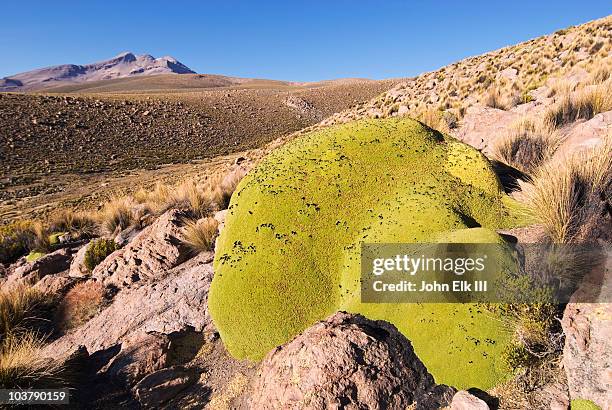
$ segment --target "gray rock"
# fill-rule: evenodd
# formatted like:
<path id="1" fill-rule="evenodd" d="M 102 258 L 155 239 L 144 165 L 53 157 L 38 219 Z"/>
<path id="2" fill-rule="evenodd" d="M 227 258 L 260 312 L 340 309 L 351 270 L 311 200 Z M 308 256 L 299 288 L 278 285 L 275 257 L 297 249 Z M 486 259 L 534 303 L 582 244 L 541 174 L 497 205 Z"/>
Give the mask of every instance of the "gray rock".
<path id="1" fill-rule="evenodd" d="M 489 406 L 482 400 L 466 391 L 463 390 L 456 393 L 453 397 L 450 407 L 451 410 L 489 410 Z"/>
<path id="2" fill-rule="evenodd" d="M 159 280 L 171 269 L 185 261 L 189 255 L 189 248 L 181 242 L 181 228 L 183 224 L 184 212 L 177 210 L 170 210 L 159 217 L 157 221 L 143 230 L 124 248 L 117 251 L 110 255 L 93 270 L 92 277 L 107 285 L 113 285 L 119 288 L 130 286 L 138 282 L 146 281 L 154 279 Z"/>
<path id="3" fill-rule="evenodd" d="M 168 353 L 170 344 L 170 340 L 166 335 L 153 333 L 137 332 L 125 338 L 121 344 L 121 350 L 106 367 L 106 374 L 130 387 L 132 387 L 148 374 L 149 374 L 166 367 L 168 363 Z"/>
<path id="4" fill-rule="evenodd" d="M 56 295 L 64 295 L 69 289 L 76 281 L 76 279 L 67 276 L 55 275 L 48 275 L 44 277 L 34 285 L 34 288 L 44 293 Z"/>
<path id="5" fill-rule="evenodd" d="M 420 400 L 434 402 L 436 394 L 441 397 L 447 394 L 446 386 L 436 390 L 434 379 L 415 354 L 409 341 L 392 325 L 383 321 L 372 321 L 362 316 L 339 312 L 309 328 L 290 342 L 273 350 L 262 362 L 258 376 L 254 383 L 253 392 L 250 402 L 251 408 L 266 409 L 317 409 L 338 408 L 373 409 L 403 409 Z"/>
<path id="6" fill-rule="evenodd" d="M 75 346 L 83 345 L 91 353 L 110 348 L 125 340 L 134 332 L 154 332 L 166 334 L 192 328 L 196 331 L 202 331 L 212 326 L 207 304 L 208 292 L 213 275 L 212 263 L 213 253 L 202 253 L 167 273 L 167 277 L 156 282 L 149 282 L 138 288 L 127 288 L 120 291 L 109 306 L 85 324 L 58 339 L 45 347 L 45 353 L 52 357 L 70 350 Z"/>
<path id="7" fill-rule="evenodd" d="M 134 239 L 135 239 L 142 230 L 136 226 L 131 226 L 119 232 L 114 238 L 115 243 L 120 247 L 123 247 L 130 243 Z"/>
<path id="8" fill-rule="evenodd" d="M 13 272 L 8 276 L 4 286 L 11 287 L 26 283 L 32 283 L 37 281 L 48 275 L 52 275 L 68 269 L 70 265 L 70 261 L 72 257 L 72 252 L 69 248 L 64 248 L 45 255 L 33 262 L 23 264 L 15 268 Z"/>
<path id="9" fill-rule="evenodd" d="M 138 401 L 146 408 L 157 408 L 162 404 L 173 398 L 182 391 L 194 383 L 197 379 L 195 373 L 181 366 L 175 366 L 154 372 L 143 378 L 134 388 L 134 393 Z"/>
<path id="10" fill-rule="evenodd" d="M 69 272 L 69 276 L 75 278 L 83 278 L 89 276 L 90 274 L 89 270 L 86 267 L 84 262 L 85 258 L 85 254 L 90 243 L 87 243 L 78 250 L 73 259 L 70 265 Z"/>
<path id="11" fill-rule="evenodd" d="M 612 408 L 612 371 L 610 367 L 612 362 L 612 306 L 608 296 L 612 290 L 612 258 L 607 257 L 606 266 L 600 266 L 592 270 L 585 278 L 580 288 L 575 292 L 565 310 L 562 322 L 562 326 L 566 337 L 563 353 L 563 366 L 565 370 L 571 399 L 581 399 L 590 400 L 602 408 Z"/>

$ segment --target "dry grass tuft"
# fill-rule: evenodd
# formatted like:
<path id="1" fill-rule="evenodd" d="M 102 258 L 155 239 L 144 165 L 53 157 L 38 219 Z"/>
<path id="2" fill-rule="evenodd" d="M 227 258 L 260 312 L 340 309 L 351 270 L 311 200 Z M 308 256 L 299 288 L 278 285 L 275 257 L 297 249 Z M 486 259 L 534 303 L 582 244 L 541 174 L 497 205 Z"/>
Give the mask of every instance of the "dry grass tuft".
<path id="1" fill-rule="evenodd" d="M 96 234 L 96 223 L 95 218 L 91 216 L 91 214 L 84 212 L 76 212 L 70 209 L 65 209 L 60 211 L 51 217 L 48 223 L 50 232 L 67 232 L 73 234 L 77 237 L 90 237 Z"/>
<path id="2" fill-rule="evenodd" d="M 215 239 L 218 233 L 218 221 L 210 217 L 209 217 L 195 221 L 187 221 L 184 230 L 184 242 L 195 252 L 213 251 L 214 247 Z"/>
<path id="3" fill-rule="evenodd" d="M 513 126 L 511 131 L 495 148 L 495 156 L 499 159 L 527 174 L 531 174 L 543 164 L 550 159 L 557 148 L 559 143 L 559 139 L 556 133 L 547 126 L 542 124 L 537 124 L 528 119 L 523 119 Z"/>
<path id="4" fill-rule="evenodd" d="M 134 206 L 134 203 L 130 197 L 113 197 L 105 205 L 97 216 L 101 231 L 108 235 L 113 235 L 118 230 L 122 230 L 128 228 L 135 220 L 132 210 Z"/>
<path id="5" fill-rule="evenodd" d="M 61 387 L 67 385 L 67 368 L 63 363 L 43 356 L 41 352 L 44 342 L 35 333 L 27 332 L 19 337 L 9 336 L 0 346 L 0 387 L 11 389 L 44 388 Z"/>
<path id="6" fill-rule="evenodd" d="M 544 113 L 544 121 L 557 128 L 561 127 L 566 124 L 571 123 L 579 119 L 583 119 L 587 120 L 599 113 L 612 110 L 612 80 L 609 80 L 597 86 L 590 87 L 577 92 L 577 94 L 566 93 L 553 105 Z"/>
<path id="7" fill-rule="evenodd" d="M 40 336 L 39 330 L 41 323 L 48 323 L 46 317 L 49 313 L 52 305 L 53 299 L 50 295 L 44 294 L 28 285 L 22 285 L 8 290 L 0 290 L 0 388 L 37 388 L 61 386 L 65 385 L 67 374 L 63 365 L 55 360 L 44 358 L 41 354 L 41 349 L 44 343 L 44 338 Z"/>
<path id="8" fill-rule="evenodd" d="M 484 97 L 483 103 L 487 106 L 493 108 L 504 110 L 508 107 L 507 103 L 505 102 L 501 92 L 497 87 L 494 87 L 486 93 Z"/>
<path id="9" fill-rule="evenodd" d="M 556 243 L 567 243 L 590 237 L 599 229 L 606 229 L 601 224 L 602 215 L 606 213 L 612 187 L 612 138 L 608 137 L 603 144 L 591 150 L 576 154 L 563 163 L 550 163 L 540 168 L 533 178 L 533 182 L 525 187 L 527 202 L 533 212 L 535 217 L 546 229 L 551 240 Z"/>
<path id="10" fill-rule="evenodd" d="M 24 284 L 8 289 L 4 289 L 0 290 L 0 343 L 11 335 L 21 333 L 36 325 L 47 313 L 52 303 L 52 298 L 48 295 L 41 292 L 29 285 Z"/>
<path id="11" fill-rule="evenodd" d="M 228 208 L 233 193 L 242 179 L 247 174 L 244 170 L 239 168 L 225 175 L 220 182 L 216 180 L 216 185 L 214 182 L 211 184 L 210 193 L 212 201 L 217 210 L 222 210 Z"/>
<path id="12" fill-rule="evenodd" d="M 80 326 L 96 315 L 104 305 L 105 299 L 105 290 L 102 284 L 92 281 L 87 281 L 75 285 L 66 295 L 58 308 L 56 315 L 56 320 L 61 331 L 65 331 Z"/>
<path id="13" fill-rule="evenodd" d="M 32 230 L 32 221 L 17 221 L 7 225 L 0 226 L 0 263 L 11 263 L 29 251 L 29 246 L 31 242 L 33 233 Z"/>

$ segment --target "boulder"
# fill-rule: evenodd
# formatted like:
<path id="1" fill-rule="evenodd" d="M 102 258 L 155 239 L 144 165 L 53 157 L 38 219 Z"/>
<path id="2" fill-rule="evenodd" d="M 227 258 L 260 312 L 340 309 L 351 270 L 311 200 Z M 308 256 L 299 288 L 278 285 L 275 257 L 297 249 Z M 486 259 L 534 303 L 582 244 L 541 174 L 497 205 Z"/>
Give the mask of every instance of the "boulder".
<path id="1" fill-rule="evenodd" d="M 452 134 L 457 138 L 463 142 L 468 144 L 481 151 L 488 156 L 494 152 L 494 148 L 498 141 L 506 136 L 510 130 L 513 123 L 520 118 L 519 114 L 494 108 L 482 106 L 473 106 L 468 108 L 459 128 Z"/>
<path id="2" fill-rule="evenodd" d="M 463 390 L 458 392 L 453 396 L 452 401 L 450 407 L 451 410 L 489 410 L 489 406 L 482 400 L 466 391 Z"/>
<path id="3" fill-rule="evenodd" d="M 255 381 L 250 402 L 251 408 L 266 409 L 302 409 L 352 408 L 367 409 L 405 409 L 409 404 L 418 403 L 419 398 L 430 401 L 433 394 L 443 397 L 451 389 L 444 386 L 437 389 L 433 378 L 414 352 L 410 342 L 392 325 L 383 321 L 372 321 L 362 316 L 339 312 L 309 328 L 290 342 L 273 350 L 262 362 L 258 376 Z"/>
<path id="4" fill-rule="evenodd" d="M 25 283 L 32 283 L 37 281 L 48 275 L 52 275 L 66 270 L 70 267 L 70 263 L 72 256 L 72 250 L 68 248 L 64 248 L 45 255 L 33 262 L 26 263 L 16 267 L 12 273 L 8 277 L 4 286 L 10 287 Z"/>
<path id="5" fill-rule="evenodd" d="M 85 265 L 85 254 L 88 248 L 89 244 L 87 243 L 78 250 L 73 259 L 70 265 L 69 276 L 75 278 L 82 278 L 90 275 L 89 271 Z"/>
<path id="6" fill-rule="evenodd" d="M 195 372 L 189 370 L 181 366 L 175 366 L 165 369 L 159 370 L 144 377 L 134 388 L 134 393 L 138 401 L 146 408 L 157 408 L 162 404 L 173 398 L 179 393 L 194 383 L 197 379 Z"/>
<path id="7" fill-rule="evenodd" d="M 124 248 L 117 251 L 110 255 L 93 270 L 92 277 L 101 281 L 106 285 L 113 285 L 119 288 L 126 287 L 138 282 L 161 278 L 171 269 L 185 261 L 189 255 L 189 248 L 181 242 L 181 228 L 185 214 L 181 211 L 174 209 L 168 211 L 158 218 L 154 223 L 143 230 Z"/>
<path id="8" fill-rule="evenodd" d="M 75 279 L 67 276 L 57 275 L 48 275 L 44 277 L 34 285 L 34 288 L 37 289 L 43 293 L 58 295 L 64 295 L 75 282 Z"/>
<path id="9" fill-rule="evenodd" d="M 580 151 L 591 149 L 603 143 L 604 138 L 611 134 L 612 130 L 612 111 L 608 111 L 596 115 L 590 120 L 573 124 L 564 130 L 564 141 L 555 153 L 554 159 L 565 160 L 567 156 Z"/>
<path id="10" fill-rule="evenodd" d="M 587 276 L 579 289 L 575 292 L 565 310 L 562 322 L 562 326 L 566 337 L 563 353 L 563 364 L 566 374 L 571 399 L 581 399 L 590 400 L 602 408 L 612 408 L 612 397 L 609 393 L 612 389 L 612 371 L 610 367 L 612 360 L 612 304 L 609 296 L 612 288 L 612 259 L 608 257 L 605 266 L 600 266 L 592 270 Z"/>
<path id="11" fill-rule="evenodd" d="M 114 238 L 115 243 L 120 247 L 124 247 L 134 239 L 136 238 L 138 234 L 143 230 L 137 226 L 131 226 L 119 232 Z"/>
<path id="12" fill-rule="evenodd" d="M 166 335 L 154 333 L 137 332 L 125 338 L 121 344 L 121 350 L 106 367 L 106 374 L 128 386 L 133 387 L 144 377 L 149 374 L 166 367 L 168 363 L 168 355 L 170 343 L 170 339 Z"/>
<path id="13" fill-rule="evenodd" d="M 83 345 L 92 353 L 111 348 L 127 339 L 133 333 L 140 332 L 168 334 L 192 328 L 196 331 L 201 331 L 212 326 L 207 304 L 208 292 L 213 275 L 212 264 L 212 253 L 202 253 L 194 258 L 167 272 L 167 277 L 157 282 L 149 282 L 138 288 L 127 288 L 120 291 L 109 306 L 85 324 L 56 340 L 45 347 L 45 353 L 52 357 L 70 350 L 75 346 Z"/>

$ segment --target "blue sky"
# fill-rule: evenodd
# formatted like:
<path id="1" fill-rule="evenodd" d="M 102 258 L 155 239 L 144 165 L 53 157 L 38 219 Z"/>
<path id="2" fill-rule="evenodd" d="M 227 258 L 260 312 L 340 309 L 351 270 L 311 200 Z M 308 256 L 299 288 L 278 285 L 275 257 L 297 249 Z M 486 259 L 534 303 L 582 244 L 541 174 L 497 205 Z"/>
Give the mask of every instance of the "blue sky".
<path id="1" fill-rule="evenodd" d="M 0 41 L 0 77 L 40 67 L 65 63 L 83 64 L 109 58 L 123 51 L 151 54 L 155 56 L 171 55 L 198 72 L 250 77 L 303 81 L 349 77 L 388 78 L 410 76 L 437 68 L 465 57 L 478 54 L 611 14 L 611 1 L 537 1 L 393 1 L 345 0 L 275 1 L 129 1 L 7 1 L 1 6 Z"/>

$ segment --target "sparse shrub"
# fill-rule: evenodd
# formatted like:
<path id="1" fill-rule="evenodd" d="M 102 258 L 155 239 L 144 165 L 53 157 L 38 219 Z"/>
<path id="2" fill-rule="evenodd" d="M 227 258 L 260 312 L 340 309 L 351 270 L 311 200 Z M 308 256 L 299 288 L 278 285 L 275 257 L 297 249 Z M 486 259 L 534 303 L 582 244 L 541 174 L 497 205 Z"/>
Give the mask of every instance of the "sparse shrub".
<path id="1" fill-rule="evenodd" d="M 56 321 L 60 330 L 65 331 L 79 326 L 85 323 L 97 314 L 104 305 L 105 299 L 105 290 L 103 285 L 98 282 L 92 281 L 86 281 L 78 284 L 68 291 L 68 292 L 61 302 L 58 308 Z"/>
<path id="2" fill-rule="evenodd" d="M 98 219 L 102 232 L 110 235 L 114 234 L 117 230 L 122 230 L 128 228 L 134 221 L 134 216 L 132 211 L 133 203 L 131 199 L 127 197 L 113 197 L 107 202 L 98 216 Z"/>
<path id="3" fill-rule="evenodd" d="M 184 241 L 193 251 L 198 252 L 210 251 L 214 249 L 214 244 L 218 231 L 218 221 L 211 217 L 207 217 L 196 221 L 191 220 L 186 223 L 184 230 Z"/>
<path id="4" fill-rule="evenodd" d="M 607 228 L 601 226 L 601 219 L 606 207 L 605 198 L 610 198 L 610 190 L 612 186 L 612 138 L 608 137 L 601 146 L 589 151 L 584 151 L 569 158 L 562 164 L 556 162 L 547 164 L 539 169 L 534 176 L 533 182 L 525 187 L 525 191 L 527 202 L 537 220 L 545 227 L 552 242 L 563 243 L 571 242 L 584 237 L 593 238 L 596 231 Z"/>
<path id="5" fill-rule="evenodd" d="M 500 308 L 513 334 L 512 342 L 507 347 L 504 353 L 505 362 L 511 369 L 535 367 L 543 360 L 547 360 L 559 354 L 563 347 L 562 331 L 558 319 L 562 313 L 557 306 L 551 303 L 531 303 L 527 304 L 514 304 L 504 305 Z"/>
<path id="6" fill-rule="evenodd" d="M 114 240 L 104 238 L 100 238 L 93 241 L 89 244 L 84 257 L 84 263 L 87 269 L 91 272 L 99 264 L 109 255 L 113 252 L 118 249 L 118 247 Z"/>

